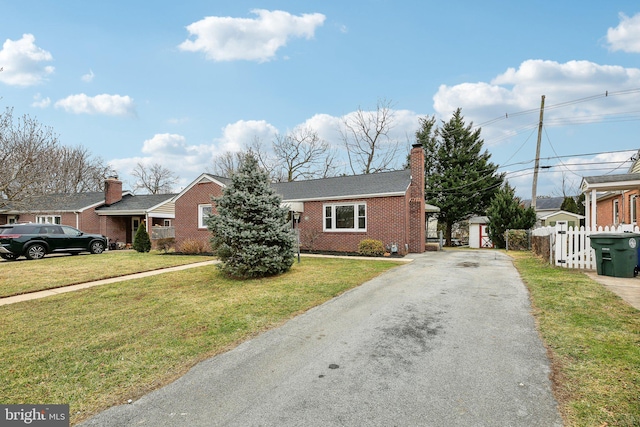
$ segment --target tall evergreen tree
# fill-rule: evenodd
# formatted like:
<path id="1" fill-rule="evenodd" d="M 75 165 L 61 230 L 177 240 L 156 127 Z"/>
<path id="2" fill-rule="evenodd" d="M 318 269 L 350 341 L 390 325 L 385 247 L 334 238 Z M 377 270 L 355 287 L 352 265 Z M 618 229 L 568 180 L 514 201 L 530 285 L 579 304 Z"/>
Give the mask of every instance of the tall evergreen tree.
<path id="1" fill-rule="evenodd" d="M 244 158 L 238 171 L 231 176 L 231 184 L 225 188 L 221 197 L 213 199 L 218 213 L 208 217 L 207 224 L 213 236 L 211 242 L 221 262 L 218 266 L 228 276 L 239 278 L 256 278 L 279 274 L 289 270 L 294 261 L 294 242 L 293 235 L 287 221 L 288 209 L 280 207 L 281 199 L 270 186 L 268 174 L 261 170 L 255 157 L 250 152 Z"/>
<path id="2" fill-rule="evenodd" d="M 425 154 L 425 197 L 427 202 L 441 208 L 437 219 L 445 225 L 445 233 L 447 245 L 451 244 L 452 227 L 455 223 L 465 219 L 472 215 L 484 215 L 491 200 L 503 181 L 505 175 L 497 173 L 498 166 L 490 162 L 490 154 L 483 147 L 483 141 L 480 136 L 481 128 L 473 130 L 473 124 L 466 125 L 460 109 L 457 109 L 450 120 L 443 124 L 441 128 L 435 128 L 435 118 L 426 118 L 421 121 L 421 127 L 416 133 L 417 141 L 422 144 Z"/>
<path id="3" fill-rule="evenodd" d="M 527 230 L 533 227 L 537 220 L 535 210 L 531 207 L 525 209 L 522 205 L 520 199 L 515 196 L 515 190 L 506 181 L 497 193 L 496 193 L 487 210 L 487 215 L 489 219 L 489 236 L 495 247 L 502 248 L 506 247 L 505 234 L 506 230 Z"/>

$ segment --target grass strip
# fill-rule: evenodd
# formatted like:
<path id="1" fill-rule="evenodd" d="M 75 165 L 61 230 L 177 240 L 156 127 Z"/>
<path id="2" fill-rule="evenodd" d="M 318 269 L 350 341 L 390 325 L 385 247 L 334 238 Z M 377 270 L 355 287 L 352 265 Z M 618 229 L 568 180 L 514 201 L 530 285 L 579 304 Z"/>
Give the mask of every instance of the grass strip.
<path id="1" fill-rule="evenodd" d="M 157 252 L 143 253 L 124 251 L 109 251 L 99 255 L 93 255 L 83 254 L 75 256 L 63 256 L 49 257 L 39 260 L 32 260 L 4 261 L 0 262 L 0 297 L 5 297 L 64 286 L 120 276 L 130 274 L 210 260 L 216 258 L 209 256 L 168 255 L 161 255 Z"/>
<path id="2" fill-rule="evenodd" d="M 63 295 L 0 307 L 0 401 L 6 404 L 21 403 L 70 403 L 72 424 L 74 424 L 101 410 L 136 398 L 177 378 L 199 361 L 222 352 L 260 332 L 277 325 L 398 265 L 394 262 L 384 261 L 314 258 L 303 258 L 302 263 L 294 265 L 290 272 L 281 276 L 257 280 L 237 281 L 224 278 L 214 266 L 202 267 L 98 287 Z"/>
<path id="3" fill-rule="evenodd" d="M 530 253 L 509 252 L 515 259 L 516 266 L 529 289 L 539 330 L 551 354 L 554 371 L 555 393 L 567 426 L 640 426 L 640 312 L 626 303 L 615 294 L 579 271 L 554 267 L 536 258 Z"/>

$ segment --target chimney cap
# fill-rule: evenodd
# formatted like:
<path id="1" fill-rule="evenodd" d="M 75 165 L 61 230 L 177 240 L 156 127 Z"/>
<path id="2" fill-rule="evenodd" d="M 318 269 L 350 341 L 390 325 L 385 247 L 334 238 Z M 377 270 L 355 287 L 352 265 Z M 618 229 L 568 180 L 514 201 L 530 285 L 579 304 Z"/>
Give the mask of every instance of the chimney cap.
<path id="1" fill-rule="evenodd" d="M 413 146 L 411 147 L 416 148 L 422 148 L 422 144 L 420 143 L 415 143 L 411 145 Z"/>
<path id="2" fill-rule="evenodd" d="M 116 175 L 111 175 L 107 177 L 107 180 L 118 180 L 118 176 Z"/>

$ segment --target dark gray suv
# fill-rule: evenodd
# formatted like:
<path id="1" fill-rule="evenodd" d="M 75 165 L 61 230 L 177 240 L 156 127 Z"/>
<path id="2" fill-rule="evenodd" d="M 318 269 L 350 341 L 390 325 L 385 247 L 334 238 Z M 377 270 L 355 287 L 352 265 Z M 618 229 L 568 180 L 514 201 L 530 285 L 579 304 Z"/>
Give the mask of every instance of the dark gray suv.
<path id="1" fill-rule="evenodd" d="M 107 238 L 101 235 L 84 233 L 76 228 L 64 225 L 28 223 L 29 224 L 20 224 L 0 225 L 0 257 L 6 260 L 14 260 L 23 255 L 30 260 L 43 258 L 48 253 L 67 253 L 76 254 L 82 252 L 89 252 L 93 254 L 101 254 L 107 246 Z"/>

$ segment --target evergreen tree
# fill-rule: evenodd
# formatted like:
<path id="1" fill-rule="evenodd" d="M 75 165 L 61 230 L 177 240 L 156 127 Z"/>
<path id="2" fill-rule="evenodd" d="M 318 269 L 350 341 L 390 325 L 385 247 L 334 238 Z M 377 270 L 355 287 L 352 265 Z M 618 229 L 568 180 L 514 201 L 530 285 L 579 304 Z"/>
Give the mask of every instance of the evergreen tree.
<path id="1" fill-rule="evenodd" d="M 133 249 L 134 249 L 138 252 L 149 252 L 151 248 L 151 243 L 149 235 L 146 230 L 146 226 L 144 222 L 139 225 L 139 226 L 134 237 L 133 245 Z"/>
<path id="2" fill-rule="evenodd" d="M 457 109 L 450 120 L 440 128 L 435 128 L 435 118 L 428 118 L 421 120 L 421 127 L 416 133 L 417 141 L 422 144 L 425 154 L 425 197 L 427 202 L 441 208 L 437 219 L 444 224 L 447 245 L 451 244 L 452 227 L 456 222 L 466 219 L 472 215 L 483 215 L 491 200 L 503 181 L 505 175 L 497 173 L 498 166 L 490 162 L 490 154 L 483 150 L 483 141 L 480 136 L 481 129 L 472 130 L 473 124 L 466 125 L 460 109 Z"/>
<path id="3" fill-rule="evenodd" d="M 213 199 L 217 211 L 217 215 L 211 215 L 206 222 L 212 234 L 212 246 L 221 262 L 218 266 L 227 276 L 239 278 L 257 278 L 279 274 L 289 270 L 294 261 L 294 238 L 287 220 L 288 209 L 280 207 L 281 200 L 269 184 L 268 174 L 260 169 L 256 158 L 250 153 L 245 155 L 238 171 L 231 176 L 231 184 L 225 188 L 221 197 Z"/>
<path id="4" fill-rule="evenodd" d="M 562 205 L 561 206 L 561 210 L 568 212 L 579 214 L 580 212 L 578 205 L 575 198 L 571 196 L 566 196 L 563 201 Z"/>
<path id="5" fill-rule="evenodd" d="M 527 230 L 533 227 L 537 220 L 536 214 L 534 209 L 530 207 L 525 209 L 522 205 L 520 199 L 515 196 L 515 191 L 506 181 L 501 189 L 496 193 L 487 210 L 487 215 L 489 219 L 489 237 L 496 248 L 503 248 L 506 246 L 505 237 L 506 230 Z"/>

